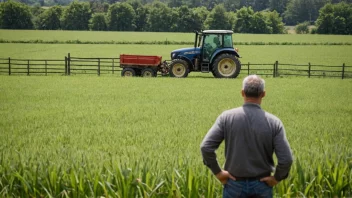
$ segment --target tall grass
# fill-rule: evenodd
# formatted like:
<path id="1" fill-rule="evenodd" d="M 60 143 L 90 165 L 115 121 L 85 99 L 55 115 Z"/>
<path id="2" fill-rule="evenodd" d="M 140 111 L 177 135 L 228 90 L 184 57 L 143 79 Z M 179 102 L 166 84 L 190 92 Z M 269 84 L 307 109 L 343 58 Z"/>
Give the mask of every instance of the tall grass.
<path id="1" fill-rule="evenodd" d="M 187 79 L 158 78 L 154 79 L 82 76 L 68 77 L 42 77 L 0 76 L 0 197 L 193 197 L 221 197 L 222 186 L 202 163 L 199 148 L 200 142 L 217 117 L 222 111 L 243 104 L 240 95 L 241 79 L 224 80 L 193 76 Z M 276 115 L 283 121 L 294 155 L 294 162 L 289 178 L 281 182 L 274 190 L 277 197 L 350 197 L 352 190 L 351 132 L 352 92 L 352 81 L 336 79 L 276 78 L 266 78 L 267 96 L 264 100 L 262 108 Z M 219 162 L 224 163 L 223 144 L 218 151 Z"/>

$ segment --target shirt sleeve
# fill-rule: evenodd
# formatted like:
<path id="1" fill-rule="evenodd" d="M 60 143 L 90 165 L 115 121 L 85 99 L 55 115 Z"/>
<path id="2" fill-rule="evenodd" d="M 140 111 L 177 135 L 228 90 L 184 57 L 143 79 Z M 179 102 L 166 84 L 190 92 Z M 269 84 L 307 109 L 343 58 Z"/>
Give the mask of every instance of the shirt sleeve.
<path id="1" fill-rule="evenodd" d="M 280 181 L 287 178 L 293 161 L 293 159 L 289 143 L 288 142 L 283 124 L 282 125 L 281 121 L 278 129 L 278 132 L 274 138 L 273 144 L 275 153 L 277 157 L 278 161 L 278 166 L 277 164 L 275 172 L 274 176 L 277 181 Z"/>
<path id="2" fill-rule="evenodd" d="M 224 139 L 224 132 L 223 119 L 221 114 L 208 132 L 203 141 L 201 144 L 201 151 L 203 159 L 204 164 L 211 169 L 211 170 L 215 175 L 220 172 L 221 172 L 221 169 L 219 165 L 217 160 L 216 151 L 221 143 Z"/>

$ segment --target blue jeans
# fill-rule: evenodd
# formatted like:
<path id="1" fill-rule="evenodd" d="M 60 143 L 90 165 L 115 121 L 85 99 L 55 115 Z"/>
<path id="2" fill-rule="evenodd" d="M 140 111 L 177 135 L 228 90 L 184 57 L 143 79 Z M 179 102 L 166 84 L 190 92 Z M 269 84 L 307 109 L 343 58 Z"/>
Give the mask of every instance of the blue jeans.
<path id="1" fill-rule="evenodd" d="M 250 181 L 246 180 L 242 181 L 235 181 L 231 179 L 229 179 L 227 183 L 224 185 L 223 194 L 223 198 L 241 198 L 245 197 L 262 198 L 272 198 L 273 196 L 272 191 L 272 187 L 268 186 L 265 182 L 262 182 L 258 180 L 254 180 Z"/>

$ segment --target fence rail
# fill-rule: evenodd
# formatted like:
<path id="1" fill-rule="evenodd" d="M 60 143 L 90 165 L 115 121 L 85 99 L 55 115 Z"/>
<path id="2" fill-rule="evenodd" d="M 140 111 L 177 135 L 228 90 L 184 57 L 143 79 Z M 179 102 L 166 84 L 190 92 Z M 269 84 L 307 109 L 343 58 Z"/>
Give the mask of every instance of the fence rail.
<path id="1" fill-rule="evenodd" d="M 20 59 L 0 58 L 0 74 L 4 75 L 46 75 L 50 74 L 63 75 L 90 74 L 98 75 L 98 76 L 106 74 L 114 74 L 121 71 L 119 58 L 100 58 L 78 57 L 71 57 L 70 53 L 62 59 Z M 308 63 L 306 64 L 295 64 L 281 63 L 277 62 L 264 64 L 256 63 L 242 63 L 241 74 L 245 74 L 250 75 L 250 74 L 265 75 L 274 77 L 287 76 L 307 76 L 308 78 L 315 77 L 328 77 L 345 79 L 346 78 L 352 78 L 352 66 L 348 66 L 344 63 L 341 65 L 320 65 Z"/>

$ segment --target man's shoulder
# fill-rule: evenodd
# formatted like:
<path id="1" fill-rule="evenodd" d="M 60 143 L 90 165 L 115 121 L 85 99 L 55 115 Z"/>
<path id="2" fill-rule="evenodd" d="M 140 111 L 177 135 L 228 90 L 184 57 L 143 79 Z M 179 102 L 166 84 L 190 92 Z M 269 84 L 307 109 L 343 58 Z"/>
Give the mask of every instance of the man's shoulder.
<path id="1" fill-rule="evenodd" d="M 243 107 L 238 107 L 234 108 L 223 111 L 222 116 L 228 117 L 226 116 L 232 116 L 240 114 L 244 112 L 243 109 Z"/>
<path id="2" fill-rule="evenodd" d="M 271 121 L 276 122 L 282 123 L 281 122 L 281 120 L 276 116 L 266 111 L 264 111 L 265 113 L 266 118 Z"/>

